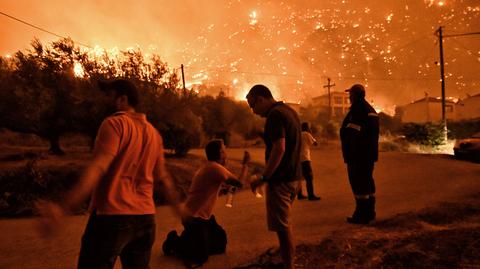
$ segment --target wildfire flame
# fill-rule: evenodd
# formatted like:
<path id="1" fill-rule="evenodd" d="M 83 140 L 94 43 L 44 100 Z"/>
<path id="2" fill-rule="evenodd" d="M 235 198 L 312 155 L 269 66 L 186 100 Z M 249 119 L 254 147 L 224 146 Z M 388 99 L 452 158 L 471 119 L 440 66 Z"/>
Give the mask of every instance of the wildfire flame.
<path id="1" fill-rule="evenodd" d="M 252 11 L 249 16 L 250 17 L 250 21 L 249 24 L 252 25 L 252 26 L 257 24 L 258 22 L 257 17 L 257 13 L 256 11 Z"/>
<path id="2" fill-rule="evenodd" d="M 83 67 L 80 62 L 75 62 L 74 65 L 73 69 L 75 77 L 83 78 L 85 75 L 85 73 Z"/>

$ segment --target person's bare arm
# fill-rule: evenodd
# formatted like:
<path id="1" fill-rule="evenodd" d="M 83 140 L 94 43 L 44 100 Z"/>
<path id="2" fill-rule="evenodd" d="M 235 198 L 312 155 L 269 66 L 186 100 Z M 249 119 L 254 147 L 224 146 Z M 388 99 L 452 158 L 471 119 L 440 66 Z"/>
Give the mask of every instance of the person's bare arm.
<path id="1" fill-rule="evenodd" d="M 269 158 L 267 161 L 266 168 L 262 178 L 259 179 L 254 181 L 250 184 L 252 192 L 254 192 L 255 194 L 257 188 L 264 184 L 274 173 L 280 164 L 282 159 L 285 152 L 285 138 L 280 138 L 273 142 L 272 149 L 270 153 Z"/>
<path id="2" fill-rule="evenodd" d="M 94 188 L 105 174 L 108 170 L 112 162 L 113 162 L 114 156 L 110 154 L 106 153 L 97 153 L 89 164 L 84 171 L 78 182 L 65 196 L 64 204 L 61 206 L 68 212 L 75 211 L 84 203 L 91 194 Z"/>
<path id="3" fill-rule="evenodd" d="M 268 158 L 264 174 L 265 178 L 268 179 L 272 176 L 280 164 L 282 159 L 285 152 L 285 138 L 280 138 L 273 142 L 272 149 Z"/>
<path id="4" fill-rule="evenodd" d="M 244 154 L 242 162 L 242 169 L 240 174 L 238 178 L 232 174 L 225 182 L 226 184 L 241 188 L 247 181 L 248 173 L 248 163 L 249 163 L 251 159 L 250 155 L 248 151 L 245 151 Z"/>
<path id="5" fill-rule="evenodd" d="M 311 143 L 313 146 L 317 146 L 318 144 L 317 140 L 315 139 L 311 133 L 308 133 L 309 137 L 310 137 Z"/>
<path id="6" fill-rule="evenodd" d="M 42 236 L 52 236 L 60 230 L 61 223 L 60 219 L 66 215 L 76 211 L 87 199 L 91 194 L 94 188 L 105 174 L 113 161 L 114 157 L 112 154 L 97 153 L 85 169 L 77 184 L 69 191 L 67 193 L 64 200 L 61 204 L 43 200 L 36 201 L 35 205 L 38 213 L 41 217 L 37 227 L 38 230 Z"/>

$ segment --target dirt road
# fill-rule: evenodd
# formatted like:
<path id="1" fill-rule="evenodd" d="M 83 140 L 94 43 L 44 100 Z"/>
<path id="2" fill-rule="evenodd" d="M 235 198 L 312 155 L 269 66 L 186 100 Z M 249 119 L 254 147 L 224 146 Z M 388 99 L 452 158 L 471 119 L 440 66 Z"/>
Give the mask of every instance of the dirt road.
<path id="1" fill-rule="evenodd" d="M 459 161 L 445 155 L 423 155 L 396 153 L 380 153 L 380 160 L 375 169 L 378 202 L 377 213 L 379 220 L 409 211 L 415 211 L 442 201 L 455 201 L 480 190 L 480 165 L 464 161 Z M 297 243 L 313 243 L 318 242 L 331 232 L 347 225 L 344 220 L 353 211 L 353 200 L 346 176 L 345 166 L 342 161 L 338 145 L 334 144 L 317 148 L 313 152 L 313 164 L 316 192 L 322 197 L 322 201 L 295 201 L 293 215 L 294 233 Z M 82 215 L 68 218 L 65 222 L 64 229 L 56 239 L 47 241 L 38 237 L 34 231 L 35 218 L 21 219 L 8 219 L 0 220 L 0 268 L 21 268 L 25 269 L 48 268 L 75 268 L 80 239 L 87 217 Z M 225 208 L 222 196 L 215 210 L 216 219 L 227 231 L 229 241 L 226 255 L 212 256 L 203 268 L 230 268 L 245 263 L 267 249 L 277 245 L 276 236 L 266 230 L 264 202 L 263 198 L 255 198 L 248 190 L 236 194 L 233 208 Z M 170 257 L 164 257 L 161 251 L 161 243 L 170 229 L 181 230 L 180 221 L 173 216 L 168 207 L 159 207 L 157 215 L 157 237 L 151 262 L 152 268 L 184 268 L 180 262 Z M 262 162 L 263 149 L 250 149 L 255 161 Z M 233 149 L 228 151 L 231 158 L 240 159 L 243 150 Z M 201 151 L 194 151 L 195 154 L 202 154 Z"/>

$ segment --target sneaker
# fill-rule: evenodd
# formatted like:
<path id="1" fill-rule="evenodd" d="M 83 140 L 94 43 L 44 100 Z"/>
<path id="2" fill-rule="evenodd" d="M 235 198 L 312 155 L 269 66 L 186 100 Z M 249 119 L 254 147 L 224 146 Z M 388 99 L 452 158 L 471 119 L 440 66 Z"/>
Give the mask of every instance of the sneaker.
<path id="1" fill-rule="evenodd" d="M 178 237 L 177 231 L 176 230 L 172 230 L 167 234 L 167 238 L 166 239 L 163 243 L 162 245 L 162 249 L 164 253 L 166 256 L 170 256 L 174 254 L 173 243 Z"/>
<path id="2" fill-rule="evenodd" d="M 313 195 L 314 196 L 310 196 L 309 195 L 308 200 L 312 201 L 321 200 L 321 197 L 320 197 Z"/>

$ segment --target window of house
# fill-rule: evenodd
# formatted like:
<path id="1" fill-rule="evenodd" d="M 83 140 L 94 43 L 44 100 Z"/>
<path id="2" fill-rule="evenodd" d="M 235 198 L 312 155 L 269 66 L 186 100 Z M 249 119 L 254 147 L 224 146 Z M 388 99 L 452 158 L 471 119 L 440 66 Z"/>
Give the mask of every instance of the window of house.
<path id="1" fill-rule="evenodd" d="M 446 105 L 445 107 L 445 111 L 448 112 L 453 112 L 453 106 L 449 105 Z"/>
<path id="2" fill-rule="evenodd" d="M 341 97 L 334 97 L 334 103 L 337 104 L 342 104 L 343 102 L 343 98 Z"/>

